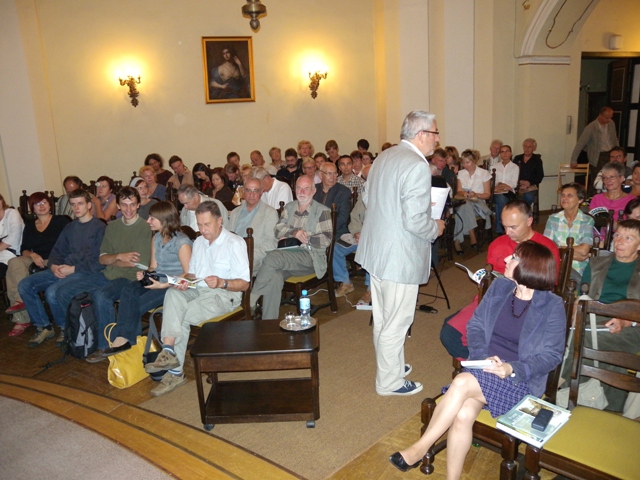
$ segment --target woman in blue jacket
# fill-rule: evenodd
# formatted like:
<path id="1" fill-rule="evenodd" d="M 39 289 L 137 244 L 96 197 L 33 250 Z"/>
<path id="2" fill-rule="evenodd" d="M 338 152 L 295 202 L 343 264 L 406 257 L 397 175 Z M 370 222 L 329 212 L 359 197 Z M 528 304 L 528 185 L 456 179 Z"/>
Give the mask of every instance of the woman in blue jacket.
<path id="1" fill-rule="evenodd" d="M 454 379 L 434 411 L 433 417 L 425 433 L 415 444 L 391 456 L 390 461 L 402 471 L 417 467 L 430 447 L 448 430 L 447 451 L 447 478 L 460 478 L 466 454 L 471 446 L 473 424 L 482 409 L 487 409 L 494 418 L 507 412 L 528 394 L 540 397 L 544 392 L 548 373 L 561 363 L 565 345 L 566 319 L 562 299 L 551 292 L 556 282 L 555 260 L 550 250 L 542 245 L 529 240 L 518 245 L 513 255 L 506 258 L 505 279 L 496 278 L 480 303 L 467 327 L 470 360 L 491 360 L 493 365 L 482 370 L 465 370 Z"/>

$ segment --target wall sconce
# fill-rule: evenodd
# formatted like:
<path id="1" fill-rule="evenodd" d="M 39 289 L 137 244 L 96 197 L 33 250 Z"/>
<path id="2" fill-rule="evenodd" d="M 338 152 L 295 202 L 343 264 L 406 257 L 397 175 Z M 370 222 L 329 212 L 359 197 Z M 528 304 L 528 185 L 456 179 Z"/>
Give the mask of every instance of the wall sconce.
<path id="1" fill-rule="evenodd" d="M 620 35 L 615 35 L 615 34 L 610 36 L 609 41 L 609 45 L 608 45 L 610 50 L 619 50 L 622 48 L 623 44 L 623 37 Z"/>
<path id="2" fill-rule="evenodd" d="M 317 96 L 317 91 L 319 87 L 320 81 L 322 79 L 327 79 L 327 73 L 326 71 L 322 73 L 319 70 L 314 73 L 309 72 L 309 77 L 311 81 L 310 82 L 309 87 L 311 91 L 311 96 L 314 100 Z"/>
<path id="3" fill-rule="evenodd" d="M 266 14 L 266 6 L 261 3 L 261 0 L 247 0 L 247 4 L 242 7 L 242 12 L 243 16 L 247 16 L 251 17 L 250 25 L 253 31 L 257 31 L 260 26 L 260 23 L 258 19 L 259 16 Z"/>
<path id="4" fill-rule="evenodd" d="M 141 78 L 142 77 L 138 76 L 137 80 L 132 76 L 128 76 L 126 80 L 119 78 L 120 86 L 128 86 L 129 90 L 128 94 L 131 99 L 131 103 L 135 108 L 139 103 L 137 97 L 139 96 L 139 92 L 136 87 L 136 84 L 141 84 Z"/>

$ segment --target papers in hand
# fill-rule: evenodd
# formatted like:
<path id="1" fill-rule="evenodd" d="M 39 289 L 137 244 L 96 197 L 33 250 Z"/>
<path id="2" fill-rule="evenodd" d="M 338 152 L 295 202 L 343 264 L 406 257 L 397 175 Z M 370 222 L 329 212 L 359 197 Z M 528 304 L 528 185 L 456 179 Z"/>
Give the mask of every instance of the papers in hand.
<path id="1" fill-rule="evenodd" d="M 449 188 L 432 187 L 431 192 L 431 200 L 433 204 L 432 206 L 431 217 L 433 219 L 441 219 L 444 209 L 449 193 Z"/>
<path id="2" fill-rule="evenodd" d="M 567 410 L 540 399 L 531 395 L 527 395 L 514 407 L 504 415 L 497 418 L 497 428 L 508 433 L 517 438 L 536 447 L 540 448 L 547 441 L 569 420 L 571 413 Z M 548 425 L 544 431 L 537 430 L 532 427 L 531 423 L 541 408 L 553 411 L 553 416 Z"/>
<path id="3" fill-rule="evenodd" d="M 161 272 L 156 272 L 156 275 L 166 277 L 168 283 L 172 285 L 182 285 L 187 284 L 188 288 L 196 288 L 198 283 L 199 283 L 205 279 L 203 278 L 187 279 L 182 277 L 169 275 Z"/>
<path id="4" fill-rule="evenodd" d="M 483 369 L 489 367 L 493 365 L 493 361 L 491 360 L 468 360 L 466 361 L 461 361 L 461 366 L 470 369 Z"/>

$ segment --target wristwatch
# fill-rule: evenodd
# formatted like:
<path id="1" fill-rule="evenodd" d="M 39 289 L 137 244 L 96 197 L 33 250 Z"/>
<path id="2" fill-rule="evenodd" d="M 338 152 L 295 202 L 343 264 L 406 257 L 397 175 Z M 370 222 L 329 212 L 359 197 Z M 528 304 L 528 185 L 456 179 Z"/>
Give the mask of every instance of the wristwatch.
<path id="1" fill-rule="evenodd" d="M 225 278 L 224 283 L 222 287 L 222 289 L 227 289 L 228 285 L 228 279 L 227 281 Z"/>

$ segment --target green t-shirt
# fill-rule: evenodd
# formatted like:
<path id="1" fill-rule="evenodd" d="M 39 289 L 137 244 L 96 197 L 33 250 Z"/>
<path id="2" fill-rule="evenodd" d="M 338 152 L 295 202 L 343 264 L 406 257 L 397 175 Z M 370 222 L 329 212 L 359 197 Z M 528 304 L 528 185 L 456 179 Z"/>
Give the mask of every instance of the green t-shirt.
<path id="1" fill-rule="evenodd" d="M 600 296 L 599 301 L 606 304 L 627 298 L 627 290 L 633 274 L 636 268 L 636 264 L 637 260 L 625 263 L 618 261 L 614 258 L 607 272 Z M 582 277 L 582 283 L 591 283 L 591 266 L 588 264 Z"/>
<path id="2" fill-rule="evenodd" d="M 148 266 L 150 264 L 152 231 L 144 219 L 139 216 L 137 221 L 130 225 L 125 225 L 122 219 L 117 219 L 109 223 L 106 229 L 100 250 L 100 254 L 114 254 L 128 252 L 138 252 L 140 256 L 138 263 Z M 113 280 L 117 278 L 126 278 L 130 280 L 136 280 L 136 272 L 140 269 L 134 268 L 119 267 L 112 265 L 108 265 L 103 272 L 105 276 L 108 280 Z"/>

